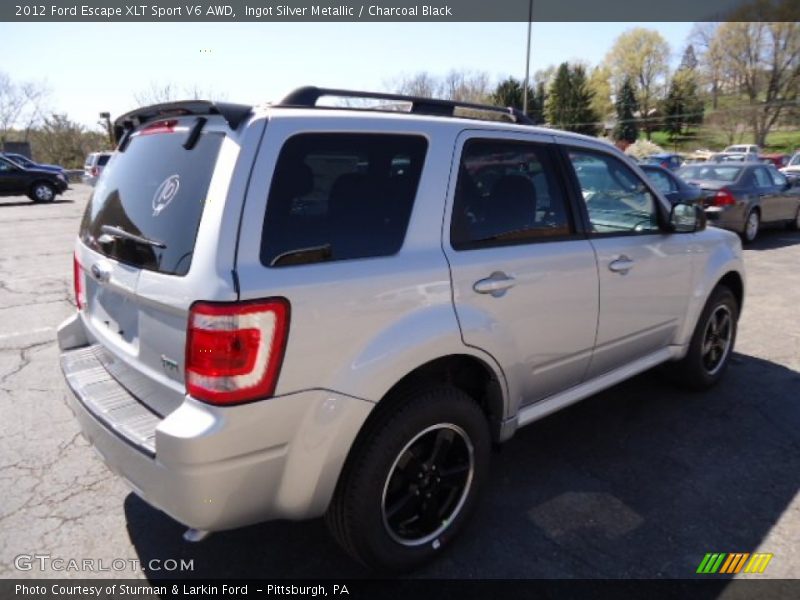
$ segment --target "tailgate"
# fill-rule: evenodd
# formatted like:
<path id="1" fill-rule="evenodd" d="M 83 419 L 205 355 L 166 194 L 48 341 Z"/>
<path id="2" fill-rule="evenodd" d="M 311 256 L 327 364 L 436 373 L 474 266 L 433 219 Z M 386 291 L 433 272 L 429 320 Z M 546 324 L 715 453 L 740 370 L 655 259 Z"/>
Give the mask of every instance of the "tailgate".
<path id="1" fill-rule="evenodd" d="M 115 154 L 105 168 L 84 215 L 79 236 L 81 243 L 76 254 L 83 278 L 83 320 L 95 341 L 105 349 L 103 364 L 113 378 L 141 402 L 162 417 L 178 407 L 185 395 L 183 366 L 188 306 L 194 298 L 187 290 L 200 224 L 209 198 L 212 180 L 225 135 L 218 127 L 206 126 L 194 145 L 187 148 L 186 141 L 197 121 L 194 117 L 157 122 L 133 135 L 124 150 Z M 224 203 L 224 188 L 216 190 Z M 207 244 L 212 246 L 217 242 L 211 238 Z"/>

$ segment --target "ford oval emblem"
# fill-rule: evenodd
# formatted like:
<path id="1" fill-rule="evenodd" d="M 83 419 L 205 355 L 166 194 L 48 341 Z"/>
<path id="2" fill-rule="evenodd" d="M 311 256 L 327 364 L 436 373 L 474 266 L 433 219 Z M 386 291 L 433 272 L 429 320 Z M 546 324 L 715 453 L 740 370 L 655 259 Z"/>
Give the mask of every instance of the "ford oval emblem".
<path id="1" fill-rule="evenodd" d="M 180 178 L 178 174 L 173 174 L 165 179 L 156 190 L 152 200 L 153 216 L 158 216 L 172 201 L 178 193 L 180 185 Z"/>

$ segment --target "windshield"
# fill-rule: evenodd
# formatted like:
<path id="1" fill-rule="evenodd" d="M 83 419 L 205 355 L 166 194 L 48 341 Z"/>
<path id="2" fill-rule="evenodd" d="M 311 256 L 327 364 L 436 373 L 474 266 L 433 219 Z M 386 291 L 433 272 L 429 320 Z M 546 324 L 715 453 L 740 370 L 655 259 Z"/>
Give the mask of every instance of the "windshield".
<path id="1" fill-rule="evenodd" d="M 800 153 L 796 154 L 795 154 L 789 162 L 788 165 L 791 166 L 796 166 L 800 165 Z"/>
<path id="2" fill-rule="evenodd" d="M 742 169 L 742 167 L 722 165 L 690 165 L 680 169 L 677 173 L 683 180 L 698 180 L 728 182 L 732 182 L 737 180 Z"/>
<path id="3" fill-rule="evenodd" d="M 80 238 L 87 246 L 112 258 L 137 267 L 169 274 L 185 275 L 189 270 L 197 233 L 212 175 L 223 137 L 220 133 L 203 133 L 194 148 L 187 150 L 182 146 L 187 137 L 179 132 L 134 136 L 126 150 L 113 156 L 104 169 L 85 212 L 80 231 Z"/>

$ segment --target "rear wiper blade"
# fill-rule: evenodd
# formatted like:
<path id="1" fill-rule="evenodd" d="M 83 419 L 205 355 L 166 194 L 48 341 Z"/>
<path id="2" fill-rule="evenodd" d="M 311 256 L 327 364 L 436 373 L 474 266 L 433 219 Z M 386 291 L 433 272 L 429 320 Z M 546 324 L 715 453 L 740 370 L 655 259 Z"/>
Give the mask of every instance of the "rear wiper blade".
<path id="1" fill-rule="evenodd" d="M 107 225 L 100 226 L 103 234 L 97 241 L 101 243 L 107 243 L 113 240 L 111 238 L 119 238 L 128 240 L 145 245 L 164 249 L 167 247 L 165 243 L 131 233 L 119 227 Z"/>

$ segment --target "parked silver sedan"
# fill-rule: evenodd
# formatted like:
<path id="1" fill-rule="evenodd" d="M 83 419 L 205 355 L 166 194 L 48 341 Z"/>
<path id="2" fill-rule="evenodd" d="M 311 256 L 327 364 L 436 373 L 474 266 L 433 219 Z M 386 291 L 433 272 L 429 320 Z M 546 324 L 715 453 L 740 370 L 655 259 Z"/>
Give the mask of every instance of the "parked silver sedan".
<path id="1" fill-rule="evenodd" d="M 710 224 L 737 232 L 747 244 L 756 238 L 761 227 L 765 225 L 786 225 L 800 230 L 800 184 L 789 179 L 772 165 L 753 163 L 740 163 L 723 162 L 691 165 L 682 168 L 676 173 L 685 181 L 698 185 L 703 191 L 703 205 Z"/>

